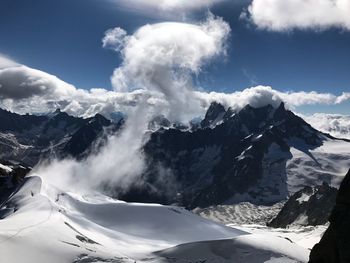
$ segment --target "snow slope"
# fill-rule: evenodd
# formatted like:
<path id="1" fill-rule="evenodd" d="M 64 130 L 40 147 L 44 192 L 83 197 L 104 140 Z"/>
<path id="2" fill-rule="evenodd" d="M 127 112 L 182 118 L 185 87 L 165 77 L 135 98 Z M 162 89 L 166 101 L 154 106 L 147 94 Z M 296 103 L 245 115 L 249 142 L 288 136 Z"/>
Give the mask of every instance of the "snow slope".
<path id="1" fill-rule="evenodd" d="M 243 262 L 231 260 L 241 258 L 249 254 L 250 262 L 266 262 L 259 259 L 265 258 L 267 263 L 272 257 L 289 260 L 280 262 L 306 262 L 308 254 L 307 250 L 278 237 L 272 237 L 267 241 L 260 235 L 252 235 L 244 231 L 218 224 L 195 215 L 190 212 L 178 207 L 149 204 L 124 203 L 96 193 L 85 195 L 63 192 L 56 188 L 43 182 L 39 177 L 34 176 L 26 179 L 24 184 L 7 202 L 1 210 L 13 211 L 0 221 L 0 252 L 2 261 L 14 263 L 21 262 L 37 263 L 46 262 L 54 263 L 103 262 L 132 262 L 136 261 L 159 262 L 186 262 L 190 259 L 211 258 L 213 262 Z M 172 260 L 167 256 L 171 254 Z"/>
<path id="2" fill-rule="evenodd" d="M 225 205 L 221 205 L 213 206 L 206 208 L 196 208 L 193 212 L 203 217 L 211 220 L 217 222 L 222 223 L 226 225 L 231 224 L 241 225 L 242 224 L 254 224 L 265 225 L 278 215 L 284 204 L 284 202 L 277 203 L 273 205 L 268 206 L 258 205 L 252 204 L 248 202 L 237 203 L 239 204 Z"/>
<path id="3" fill-rule="evenodd" d="M 308 227 L 300 226 L 294 226 L 287 228 L 273 228 L 261 225 L 252 224 L 248 225 L 243 225 L 229 224 L 228 226 L 255 234 L 263 235 L 267 237 L 271 236 L 284 238 L 298 245 L 307 249 L 311 249 L 315 244 L 319 242 L 323 234 L 327 230 L 328 224 L 324 225 L 314 226 L 306 226 Z"/>
<path id="4" fill-rule="evenodd" d="M 331 186 L 338 188 L 342 180 L 350 167 L 350 142 L 334 139 L 336 140 L 329 139 L 325 137 L 322 146 L 309 150 L 307 150 L 303 142 L 296 139 L 290 141 L 292 158 L 287 161 L 286 172 L 287 170 L 287 184 L 288 192 L 292 194 L 299 190 L 306 185 L 314 186 L 317 185 L 321 185 L 324 180 L 326 182 Z"/>
<path id="5" fill-rule="evenodd" d="M 167 258 L 175 259 L 173 262 L 185 263 L 190 262 L 206 262 L 229 263 L 254 263 L 273 262 L 278 263 L 307 262 L 308 254 L 307 250 L 285 239 L 279 237 L 269 236 L 261 234 L 251 234 L 249 235 L 242 235 L 236 238 L 224 240 L 206 241 L 184 244 L 157 253 L 157 254 Z"/>

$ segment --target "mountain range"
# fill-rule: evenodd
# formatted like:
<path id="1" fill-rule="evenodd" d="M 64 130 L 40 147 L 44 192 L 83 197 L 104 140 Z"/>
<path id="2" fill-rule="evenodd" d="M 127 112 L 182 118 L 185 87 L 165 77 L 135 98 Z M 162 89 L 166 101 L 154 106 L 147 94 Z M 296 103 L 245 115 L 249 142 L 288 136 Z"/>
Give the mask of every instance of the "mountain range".
<path id="1" fill-rule="evenodd" d="M 200 124 L 187 129 L 180 129 L 165 127 L 159 129 L 151 134 L 149 141 L 145 144 L 144 149 L 147 160 L 147 168 L 143 176 L 143 184 L 135 184 L 129 192 L 117 197 L 130 201 L 145 201 L 167 204 L 175 203 L 191 209 L 198 207 L 206 207 L 213 205 L 246 202 L 263 205 L 276 203 L 287 198 L 305 186 L 315 186 L 320 185 L 324 182 L 337 187 L 346 172 L 346 167 L 350 167 L 350 141 L 338 139 L 315 129 L 301 118 L 285 108 L 283 102 L 278 108 L 274 108 L 270 105 L 260 108 L 254 108 L 248 105 L 238 112 L 228 109 L 217 103 L 212 103 Z"/>
<path id="2" fill-rule="evenodd" d="M 43 263 L 52 259 L 52 253 L 58 256 L 51 262 L 207 262 L 257 262 L 271 260 L 278 262 L 306 262 L 311 246 L 301 247 L 289 234 L 268 235 L 257 228 L 251 232 L 246 228 L 234 225 L 227 227 L 202 218 L 216 215 L 219 222 L 241 224 L 248 222 L 279 228 L 325 225 L 336 202 L 337 190 L 350 164 L 350 140 L 340 139 L 319 131 L 281 104 L 276 108 L 269 105 L 257 109 L 248 105 L 237 112 L 214 101 L 201 121 L 193 121 L 188 124 L 173 123 L 163 116 L 156 116 L 149 123 L 147 132 L 149 136 L 142 148 L 146 166 L 143 172 L 127 189 L 115 186 L 112 192 L 84 194 L 66 192 L 49 184 L 37 176 L 26 176 L 34 166 L 47 159 L 73 158 L 81 160 L 99 151 L 108 141 L 109 135 L 121 133 L 128 118 L 121 114 L 114 120 L 110 120 L 99 114 L 87 119 L 71 116 L 59 110 L 45 115 L 21 115 L 0 109 L 0 224 L 3 230 L 0 236 L 0 248 L 6 248 L 1 252 L 5 259 L 21 262 L 26 258 L 36 258 L 40 254 Z M 19 237 L 23 245 L 23 253 L 16 254 Z M 203 217 L 199 217 L 187 210 L 192 210 Z"/>
<path id="3" fill-rule="evenodd" d="M 249 105 L 237 112 L 218 103 L 213 102 L 209 107 L 202 121 L 188 125 L 173 124 L 163 116 L 157 116 L 150 121 L 149 127 L 151 134 L 143 149 L 146 161 L 146 167 L 140 179 L 126 191 L 117 187 L 115 197 L 125 201 L 150 202 L 165 204 L 176 204 L 191 209 L 214 205 L 244 202 L 260 205 L 267 205 L 286 200 L 292 195 L 306 186 L 314 187 L 325 183 L 337 187 L 346 171 L 344 167 L 350 167 L 350 141 L 336 138 L 315 129 L 301 118 L 285 108 L 282 102 L 277 109 L 269 105 L 259 108 L 254 108 Z M 0 159 L 32 167 L 44 158 L 63 158 L 69 156 L 83 158 L 93 151 L 97 151 L 107 139 L 108 135 L 121 131 L 126 118 L 120 117 L 116 123 L 98 114 L 93 117 L 85 119 L 72 116 L 58 110 L 50 114 L 40 116 L 16 114 L 0 109 Z"/>

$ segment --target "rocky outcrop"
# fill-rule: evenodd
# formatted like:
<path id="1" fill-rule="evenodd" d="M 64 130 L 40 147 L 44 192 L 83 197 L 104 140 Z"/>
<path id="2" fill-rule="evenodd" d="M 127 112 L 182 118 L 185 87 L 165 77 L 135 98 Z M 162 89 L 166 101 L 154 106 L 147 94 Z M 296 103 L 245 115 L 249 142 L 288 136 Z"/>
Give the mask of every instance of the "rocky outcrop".
<path id="1" fill-rule="evenodd" d="M 322 185 L 315 187 L 307 186 L 290 197 L 276 217 L 268 224 L 268 226 L 278 228 L 285 228 L 290 225 L 309 225 L 313 226 L 320 225 L 327 223 L 332 210 L 335 204 L 336 197 L 337 193 L 337 189 L 329 186 L 325 181 Z"/>
<path id="2" fill-rule="evenodd" d="M 1 160 L 0 169 L 0 207 L 2 206 L 2 202 L 3 204 L 9 196 L 17 189 L 22 182 L 25 176 L 30 172 L 31 168 L 17 163 L 13 163 Z M 0 217 L 1 219 L 1 215 L 0 213 Z"/>
<path id="3" fill-rule="evenodd" d="M 310 254 L 310 259 L 309 263 L 346 263 L 350 262 L 350 169 L 342 183 L 339 189 L 338 194 L 336 200 L 336 204 L 329 219 L 330 225 L 319 243 L 314 246 Z"/>

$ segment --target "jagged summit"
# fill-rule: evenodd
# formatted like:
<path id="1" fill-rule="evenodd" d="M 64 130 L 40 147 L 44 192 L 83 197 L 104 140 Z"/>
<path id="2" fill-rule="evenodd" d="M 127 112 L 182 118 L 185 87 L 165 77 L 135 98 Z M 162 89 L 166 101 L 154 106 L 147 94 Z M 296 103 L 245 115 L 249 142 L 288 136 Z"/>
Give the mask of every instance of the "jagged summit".
<path id="1" fill-rule="evenodd" d="M 264 120 L 274 117 L 278 119 L 285 117 L 285 113 L 289 111 L 285 109 L 284 102 L 281 102 L 279 106 L 275 108 L 270 104 L 260 107 L 254 107 L 248 104 L 239 110 L 234 110 L 231 106 L 226 110 L 224 106 L 220 103 L 216 102 L 212 102 L 207 110 L 204 118 L 201 122 L 201 128 L 213 128 L 217 125 L 221 124 L 237 114 L 239 114 L 243 117 L 248 116 L 246 115 L 255 116 L 256 120 L 266 121 Z"/>
<path id="2" fill-rule="evenodd" d="M 225 116 L 226 111 L 223 105 L 219 103 L 215 102 L 212 102 L 207 111 L 204 118 L 201 123 L 201 126 L 202 128 L 213 127 L 223 120 L 224 114 Z"/>

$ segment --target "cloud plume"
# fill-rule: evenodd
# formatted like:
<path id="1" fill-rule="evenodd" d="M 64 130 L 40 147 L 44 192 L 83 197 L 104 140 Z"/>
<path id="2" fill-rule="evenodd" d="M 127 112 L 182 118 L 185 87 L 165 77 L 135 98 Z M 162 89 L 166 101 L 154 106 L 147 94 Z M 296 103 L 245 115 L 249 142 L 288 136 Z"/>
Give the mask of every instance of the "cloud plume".
<path id="1" fill-rule="evenodd" d="M 225 54 L 226 46 L 226 40 L 230 32 L 230 26 L 220 18 L 216 18 L 210 15 L 207 21 L 198 24 L 178 23 L 161 23 L 143 26 L 132 35 L 126 36 L 120 28 L 108 30 L 103 40 L 103 45 L 111 47 L 121 53 L 123 61 L 122 65 L 115 70 L 111 79 L 114 89 L 118 92 L 126 92 L 137 89 L 142 89 L 154 92 L 159 95 L 158 98 L 166 102 L 165 108 L 169 109 L 169 114 L 171 119 L 192 113 L 199 107 L 198 102 L 194 97 L 192 79 L 192 74 L 199 74 L 203 66 L 213 59 Z M 119 43 L 123 43 L 123 47 L 121 48 Z"/>
<path id="2" fill-rule="evenodd" d="M 223 43 L 229 31 L 228 25 L 220 19 L 210 17 L 207 22 L 199 25 L 172 23 L 165 23 L 145 26 L 141 28 L 132 36 L 126 36 L 125 31 L 118 28 L 107 31 L 102 44 L 122 53 L 123 63 L 114 73 L 112 80 L 116 85 L 114 94 L 128 94 L 133 91 L 129 87 L 137 88 L 146 91 L 152 95 L 154 101 L 162 101 L 162 103 L 156 103 L 151 107 L 148 99 L 142 98 L 129 113 L 125 125 L 120 133 L 109 137 L 108 142 L 97 154 L 91 155 L 83 161 L 67 160 L 59 161 L 55 160 L 47 165 L 42 165 L 36 168 L 33 173 L 40 175 L 43 179 L 60 188 L 70 191 L 81 191 L 81 189 L 89 189 L 96 190 L 106 185 L 112 188 L 126 188 L 133 182 L 142 182 L 141 177 L 144 167 L 144 157 L 142 153 L 142 148 L 148 137 L 147 128 L 150 119 L 167 108 L 170 116 L 178 116 L 179 106 L 184 106 L 189 95 L 194 99 L 191 80 L 191 73 L 199 73 L 201 67 L 205 62 L 222 53 L 224 49 Z M 192 45 L 186 45 L 185 41 L 175 39 L 180 36 L 191 37 Z M 170 35 L 167 30 L 174 30 Z M 185 107 L 181 113 L 187 112 Z M 35 92 L 32 96 L 39 96 Z"/>
<path id="3" fill-rule="evenodd" d="M 140 105 L 131 112 L 125 125 L 120 133 L 109 136 L 108 140 L 105 146 L 100 149 L 98 153 L 93 153 L 83 160 L 79 161 L 72 159 L 59 160 L 55 159 L 47 163 L 42 163 L 33 169 L 32 174 L 41 176 L 43 180 L 56 187 L 63 190 L 84 193 L 103 189 L 103 191 L 113 191 L 117 186 L 119 190 L 126 189 L 135 181 L 140 181 L 140 176 L 145 168 L 144 158 L 141 147 L 147 139 L 145 132 L 147 128 L 149 117 L 144 105 Z"/>
<path id="4" fill-rule="evenodd" d="M 282 0 L 253 0 L 247 11 L 242 14 L 245 16 L 259 28 L 275 31 L 286 31 L 296 29 L 306 29 L 323 30 L 332 27 L 340 28 L 346 30 L 350 30 L 350 1 L 346 0 Z"/>

